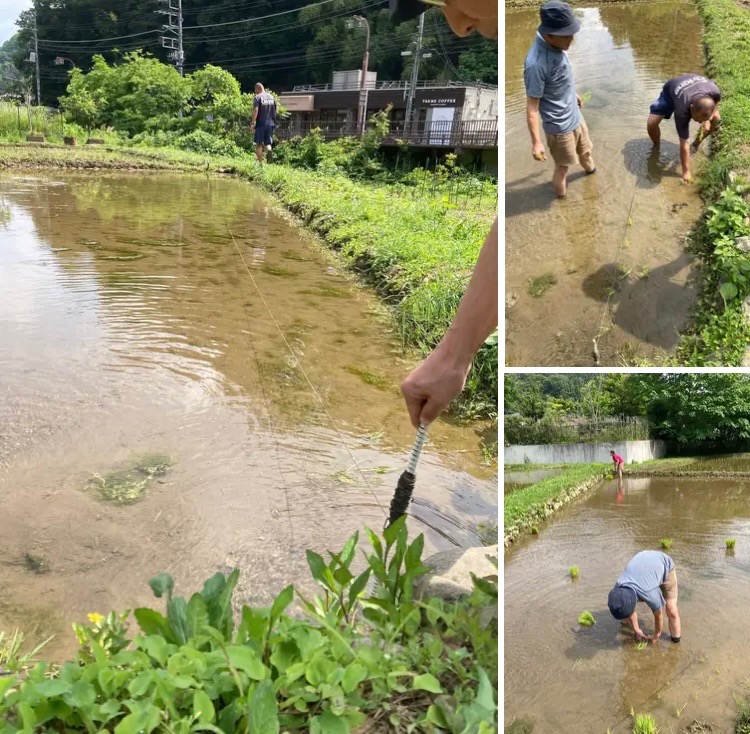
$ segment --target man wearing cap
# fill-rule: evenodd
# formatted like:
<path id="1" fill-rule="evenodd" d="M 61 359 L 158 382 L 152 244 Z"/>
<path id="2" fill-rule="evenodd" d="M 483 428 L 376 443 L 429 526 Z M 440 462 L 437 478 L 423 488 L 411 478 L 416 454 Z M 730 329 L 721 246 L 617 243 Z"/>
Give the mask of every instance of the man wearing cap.
<path id="1" fill-rule="evenodd" d="M 660 638 L 663 627 L 663 610 L 666 612 L 672 642 L 679 643 L 681 636 L 681 622 L 677 607 L 678 587 L 674 562 L 671 557 L 660 551 L 643 551 L 635 555 L 616 582 L 608 597 L 608 605 L 611 613 L 615 619 L 631 623 L 636 639 L 656 642 Z M 654 617 L 655 633 L 649 637 L 639 627 L 636 605 L 638 601 L 645 602 L 652 610 Z"/>
<path id="2" fill-rule="evenodd" d="M 572 67 L 567 53 L 580 26 L 569 6 L 560 0 L 549 0 L 540 9 L 541 23 L 525 61 L 524 75 L 527 97 L 527 122 L 532 142 L 532 156 L 541 162 L 547 159 L 539 131 L 539 119 L 541 118 L 549 150 L 555 165 L 553 185 L 556 194 L 562 198 L 567 192 L 567 175 L 569 167 L 579 163 L 587 174 L 594 173 L 595 169 L 588 129 L 580 110 L 583 105 L 581 97 L 576 93 Z"/>
<path id="3" fill-rule="evenodd" d="M 647 132 L 655 147 L 660 143 L 660 124 L 663 119 L 668 119 L 674 114 L 675 124 L 680 142 L 680 156 L 682 171 L 682 181 L 687 184 L 691 183 L 690 156 L 691 152 L 689 126 L 691 120 L 701 123 L 698 133 L 692 146 L 693 152 L 697 151 L 700 143 L 717 129 L 720 121 L 718 106 L 721 99 L 720 90 L 714 81 L 698 74 L 685 74 L 666 81 L 658 99 L 651 105 L 647 125 Z"/>
<path id="4" fill-rule="evenodd" d="M 498 223 L 497 218 L 482 247 L 470 281 L 451 324 L 441 340 L 429 356 L 406 377 L 400 386 L 413 427 L 430 424 L 462 392 L 474 357 L 489 335 L 498 327 Z M 411 20 L 432 7 L 440 7 L 449 25 L 457 36 L 467 36 L 475 30 L 483 36 L 493 39 L 497 39 L 499 7 L 496 0 L 390 0 L 391 15 L 397 21 Z"/>
<path id="5" fill-rule="evenodd" d="M 497 39 L 498 33 L 498 21 L 499 9 L 497 0 L 390 0 L 391 15 L 394 20 L 399 22 L 416 18 L 431 7 L 440 7 L 448 23 L 455 34 L 461 37 L 467 36 L 476 30 L 480 34 L 488 38 Z"/>

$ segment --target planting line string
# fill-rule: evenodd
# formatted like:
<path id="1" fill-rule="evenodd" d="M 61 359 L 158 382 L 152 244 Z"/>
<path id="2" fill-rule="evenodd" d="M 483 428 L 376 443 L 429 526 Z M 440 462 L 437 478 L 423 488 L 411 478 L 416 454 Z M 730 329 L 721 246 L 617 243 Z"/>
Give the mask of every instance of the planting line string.
<path id="1" fill-rule="evenodd" d="M 279 451 L 279 439 L 275 429 L 274 423 L 270 407 L 270 400 L 266 393 L 254 339 L 252 332 L 251 324 L 248 322 L 248 337 L 250 341 L 250 349 L 252 353 L 259 379 L 259 385 L 268 420 L 269 425 L 274 441 L 274 447 L 276 460 L 284 491 L 286 508 L 286 513 L 289 526 L 290 536 L 290 544 L 291 550 L 295 550 L 295 538 L 294 527 L 292 519 L 289 495 L 289 489 Z"/>
<path id="2" fill-rule="evenodd" d="M 688 670 L 695 662 L 697 658 L 693 658 L 677 673 L 649 696 L 640 703 L 637 707 L 639 709 L 645 704 Z M 628 714 L 615 724 L 612 728 L 613 731 L 630 718 L 632 714 Z"/>
<path id="3" fill-rule="evenodd" d="M 609 290 L 606 303 L 603 309 L 598 331 L 596 335 L 593 339 L 593 351 L 595 362 L 598 366 L 599 360 L 599 353 L 597 343 L 597 339 L 605 334 L 604 321 L 606 316 L 609 312 L 610 303 L 614 290 L 614 286 L 623 278 L 618 278 Z M 638 187 L 639 179 L 639 175 L 636 173 L 633 193 L 631 199 L 627 215 L 625 226 L 625 234 L 617 253 L 618 260 L 625 247 L 625 243 L 628 238 L 629 229 L 632 221 L 631 218 Z"/>
<path id="4" fill-rule="evenodd" d="M 227 221 L 227 228 L 234 244 L 257 293 L 264 305 L 271 319 L 295 363 L 304 377 L 314 395 L 328 419 L 342 444 L 362 478 L 364 483 L 385 516 L 387 513 L 369 482 L 364 471 L 361 467 L 333 418 L 330 414 L 318 392 L 303 367 L 285 336 L 274 316 L 267 302 L 257 284 Z"/>

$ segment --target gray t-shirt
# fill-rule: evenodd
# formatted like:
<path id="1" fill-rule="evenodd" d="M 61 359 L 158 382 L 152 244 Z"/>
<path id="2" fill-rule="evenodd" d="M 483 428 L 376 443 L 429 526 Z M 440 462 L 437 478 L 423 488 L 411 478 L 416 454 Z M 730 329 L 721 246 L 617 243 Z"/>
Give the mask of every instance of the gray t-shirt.
<path id="1" fill-rule="evenodd" d="M 672 558 L 660 551 L 642 551 L 635 555 L 627 565 L 623 573 L 616 581 L 616 585 L 632 588 L 636 593 L 638 600 L 646 603 L 653 611 L 657 611 L 664 607 L 665 603 L 659 587 L 666 581 L 668 574 L 676 567 Z"/>
<path id="2" fill-rule="evenodd" d="M 538 34 L 526 57 L 524 68 L 524 78 L 527 97 L 540 99 L 539 108 L 544 130 L 547 134 L 554 135 L 566 134 L 575 130 L 581 125 L 582 117 L 577 102 L 572 66 L 566 53 L 551 46 Z"/>
<path id="3" fill-rule="evenodd" d="M 253 106 L 258 108 L 258 112 L 256 124 L 260 126 L 267 125 L 275 125 L 276 119 L 276 103 L 274 97 L 269 93 L 265 91 L 255 96 L 253 102 Z"/>
<path id="4" fill-rule="evenodd" d="M 690 105 L 693 98 L 709 95 L 718 104 L 721 98 L 721 93 L 715 82 L 705 77 L 694 74 L 685 74 L 669 80 L 664 86 L 663 94 L 671 104 L 674 111 L 674 119 L 678 135 L 683 141 L 690 138 L 689 127 L 691 119 Z"/>

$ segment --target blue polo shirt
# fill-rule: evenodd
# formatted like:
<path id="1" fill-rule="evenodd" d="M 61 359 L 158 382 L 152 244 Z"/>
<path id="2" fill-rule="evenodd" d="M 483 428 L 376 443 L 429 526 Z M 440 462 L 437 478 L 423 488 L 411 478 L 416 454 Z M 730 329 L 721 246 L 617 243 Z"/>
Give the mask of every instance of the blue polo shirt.
<path id="1" fill-rule="evenodd" d="M 575 130 L 581 125 L 582 117 L 577 102 L 572 66 L 566 53 L 551 46 L 537 33 L 535 40 L 526 57 L 524 68 L 524 78 L 527 97 L 540 99 L 539 108 L 545 134 L 553 135 L 565 134 Z"/>
<path id="2" fill-rule="evenodd" d="M 616 585 L 630 588 L 635 591 L 638 600 L 646 603 L 653 611 L 658 611 L 666 605 L 659 587 L 666 581 L 668 575 L 675 567 L 673 559 L 662 551 L 643 551 L 635 555 L 625 568 L 623 574 L 616 580 Z"/>

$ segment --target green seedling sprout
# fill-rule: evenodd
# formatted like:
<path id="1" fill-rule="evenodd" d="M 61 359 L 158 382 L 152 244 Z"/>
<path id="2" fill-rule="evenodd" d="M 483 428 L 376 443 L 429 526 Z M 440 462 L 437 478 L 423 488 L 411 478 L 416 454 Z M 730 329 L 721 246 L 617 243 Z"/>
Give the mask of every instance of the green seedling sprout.
<path id="1" fill-rule="evenodd" d="M 635 649 L 639 651 L 640 651 L 644 650 L 647 646 L 648 642 L 641 640 L 635 645 Z"/>
<path id="2" fill-rule="evenodd" d="M 659 734 L 659 730 L 653 717 L 647 714 L 636 714 L 634 718 L 633 734 Z"/>
<path id="3" fill-rule="evenodd" d="M 672 539 L 666 538 L 660 540 L 660 545 L 662 549 L 667 550 L 671 549 L 673 545 L 673 543 Z"/>
<path id="4" fill-rule="evenodd" d="M 580 614 L 578 621 L 579 625 L 587 627 L 593 626 L 596 622 L 594 616 L 587 609 Z"/>
<path id="5" fill-rule="evenodd" d="M 725 545 L 727 550 L 734 550 L 736 542 L 735 538 L 725 539 Z"/>
<path id="6" fill-rule="evenodd" d="M 578 578 L 580 574 L 579 569 L 577 566 L 571 566 L 569 569 L 569 573 L 570 577 L 574 580 Z"/>

